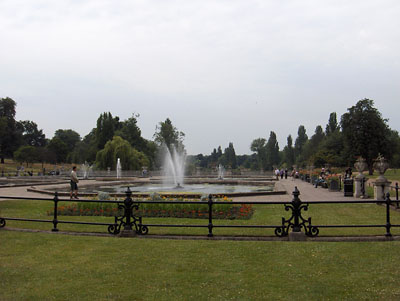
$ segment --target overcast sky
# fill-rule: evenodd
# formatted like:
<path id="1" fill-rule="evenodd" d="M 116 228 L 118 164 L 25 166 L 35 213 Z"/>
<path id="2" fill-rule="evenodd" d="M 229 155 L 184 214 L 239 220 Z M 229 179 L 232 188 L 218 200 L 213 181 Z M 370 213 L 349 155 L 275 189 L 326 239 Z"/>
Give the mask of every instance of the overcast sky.
<path id="1" fill-rule="evenodd" d="M 369 98 L 375 100 L 375 105 L 393 129 L 400 130 L 400 0 L 326 1 L 315 0 L 289 1 L 184 0 L 180 1 L 86 0 L 0 0 L 0 97 L 12 97 L 17 103 L 17 120 L 34 120 L 50 139 L 57 129 L 73 129 L 83 137 L 94 127 L 99 114 L 109 111 L 123 120 L 139 112 L 138 123 L 145 138 L 152 139 L 157 123 L 169 117 L 177 128 L 186 134 L 185 144 L 189 154 L 209 153 L 220 144 L 223 149 L 232 141 L 237 154 L 251 153 L 249 146 L 254 138 L 268 138 L 271 130 L 276 132 L 281 150 L 286 144 L 286 138 L 290 133 L 296 139 L 298 126 L 304 124 L 310 137 L 318 124 L 325 126 L 331 112 L 337 112 L 338 118 L 360 99 Z"/>

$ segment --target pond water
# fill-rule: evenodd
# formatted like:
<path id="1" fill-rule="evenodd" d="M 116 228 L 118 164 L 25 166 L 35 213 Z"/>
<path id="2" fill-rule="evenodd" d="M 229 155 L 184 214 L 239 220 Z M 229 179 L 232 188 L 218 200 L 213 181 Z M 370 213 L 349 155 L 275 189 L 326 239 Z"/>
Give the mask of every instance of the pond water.
<path id="1" fill-rule="evenodd" d="M 237 193 L 244 192 L 242 193 L 253 192 L 266 192 L 273 191 L 273 186 L 261 186 L 239 185 L 206 184 L 186 184 L 180 188 L 170 186 L 170 187 L 157 184 L 146 184 L 148 185 L 137 186 L 129 185 L 113 186 L 109 185 L 80 187 L 79 192 L 96 193 L 100 191 L 111 193 L 124 193 L 127 189 L 128 186 L 133 193 L 151 193 L 155 192 L 160 193 L 162 192 L 169 193 L 177 192 L 175 193 L 189 193 L 212 194 Z"/>

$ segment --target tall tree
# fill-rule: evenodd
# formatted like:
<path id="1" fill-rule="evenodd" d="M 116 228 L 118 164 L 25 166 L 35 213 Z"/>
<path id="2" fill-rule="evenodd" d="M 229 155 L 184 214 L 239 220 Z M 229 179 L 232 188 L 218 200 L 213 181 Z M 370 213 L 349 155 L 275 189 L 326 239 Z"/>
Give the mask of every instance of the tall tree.
<path id="1" fill-rule="evenodd" d="M 315 131 L 314 135 L 310 138 L 304 146 L 303 149 L 302 154 L 302 158 L 303 162 L 307 162 L 307 164 L 316 164 L 315 159 L 315 155 L 318 151 L 321 143 L 325 138 L 325 134 L 321 126 L 319 125 L 318 125 L 315 130 Z M 317 165 L 321 164 L 320 160 Z"/>
<path id="2" fill-rule="evenodd" d="M 295 141 L 295 154 L 296 162 L 301 163 L 302 163 L 303 160 L 301 156 L 302 154 L 303 148 L 306 143 L 308 140 L 308 136 L 307 136 L 305 127 L 302 125 L 300 125 L 298 129 L 298 136 Z"/>
<path id="3" fill-rule="evenodd" d="M 73 151 L 77 143 L 79 143 L 81 139 L 79 134 L 71 129 L 59 129 L 55 131 L 54 137 L 58 138 L 62 141 L 64 142 L 67 147 L 67 153 L 69 153 Z"/>
<path id="4" fill-rule="evenodd" d="M 112 140 L 117 126 L 118 128 L 119 126 L 119 119 L 118 117 L 114 118 L 110 112 L 105 112 L 101 114 L 97 120 L 97 125 L 95 135 L 96 135 L 97 147 L 99 149 L 103 149 L 105 144 L 108 142 L 106 141 Z"/>
<path id="5" fill-rule="evenodd" d="M 19 147 L 20 143 L 20 131 L 18 131 L 17 124 L 15 119 L 16 109 L 16 102 L 12 99 L 8 97 L 0 99 L 0 155 L 1 163 L 4 163 L 4 157 L 12 157 L 14 151 Z"/>
<path id="6" fill-rule="evenodd" d="M 270 136 L 266 145 L 266 150 L 267 166 L 270 170 L 271 169 L 275 166 L 279 165 L 280 161 L 279 151 L 279 147 L 277 139 L 275 132 L 271 131 Z"/>
<path id="7" fill-rule="evenodd" d="M 327 126 L 326 124 L 326 129 L 325 131 L 327 136 L 328 136 L 333 133 L 337 131 L 339 131 L 340 128 L 337 121 L 337 117 L 336 112 L 331 112 L 329 118 Z"/>
<path id="8" fill-rule="evenodd" d="M 115 132 L 115 136 L 119 136 L 128 141 L 131 145 L 132 146 L 138 150 L 142 151 L 145 149 L 146 145 L 146 141 L 141 136 L 141 131 L 137 124 L 137 118 L 140 116 L 137 114 L 133 114 L 131 117 L 126 120 L 120 123 L 120 129 L 116 131 Z"/>
<path id="9" fill-rule="evenodd" d="M 22 130 L 22 136 L 23 144 L 36 147 L 43 147 L 46 145 L 47 141 L 42 129 L 39 130 L 37 125 L 34 121 L 24 120 L 26 121 L 21 121 L 19 122 L 19 126 Z"/>
<path id="10" fill-rule="evenodd" d="M 232 142 L 230 142 L 228 148 L 225 149 L 224 153 L 225 163 L 233 169 L 236 169 L 237 167 L 237 160 L 235 150 Z"/>
<path id="11" fill-rule="evenodd" d="M 287 138 L 287 144 L 284 149 L 284 161 L 285 161 L 287 166 L 289 167 L 293 166 L 293 165 L 295 161 L 294 154 L 293 141 L 291 136 L 290 134 Z"/>
<path id="12" fill-rule="evenodd" d="M 47 146 L 48 149 L 56 155 L 56 163 L 62 163 L 67 161 L 68 149 L 68 147 L 66 143 L 65 143 L 59 138 L 55 136 L 50 140 L 50 141 Z"/>
<path id="13" fill-rule="evenodd" d="M 266 149 L 265 147 L 266 143 L 266 139 L 264 138 L 258 138 L 253 140 L 250 146 L 250 149 L 251 151 L 256 153 L 257 157 L 258 165 L 259 169 L 266 169 Z"/>
<path id="14" fill-rule="evenodd" d="M 348 108 L 348 112 L 342 115 L 341 120 L 341 124 L 347 156 L 349 158 L 348 165 L 353 164 L 357 156 L 361 156 L 366 159 L 370 174 L 373 174 L 373 161 L 380 153 L 387 158 L 390 158 L 392 154 L 392 150 L 389 146 L 390 129 L 387 124 L 387 120 L 382 118 L 381 114 L 374 106 L 373 100 L 367 99 L 362 99 L 354 106 Z"/>
<path id="15" fill-rule="evenodd" d="M 156 131 L 154 135 L 155 142 L 159 144 L 160 145 L 165 144 L 170 150 L 173 145 L 179 152 L 185 151 L 184 150 L 183 140 L 185 135 L 183 132 L 176 130 L 178 129 L 174 126 L 169 118 L 168 118 L 163 122 L 159 122 L 158 126 L 156 127 Z"/>

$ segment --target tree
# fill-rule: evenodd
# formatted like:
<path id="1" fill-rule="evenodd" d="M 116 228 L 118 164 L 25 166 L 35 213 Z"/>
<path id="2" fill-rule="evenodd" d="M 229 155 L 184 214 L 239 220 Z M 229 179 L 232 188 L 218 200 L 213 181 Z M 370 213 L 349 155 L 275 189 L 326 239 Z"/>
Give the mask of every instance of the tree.
<path id="1" fill-rule="evenodd" d="M 178 129 L 174 126 L 169 118 L 168 118 L 163 122 L 159 122 L 159 124 L 156 128 L 156 131 L 153 137 L 154 137 L 156 143 L 160 146 L 164 144 L 169 150 L 173 145 L 178 151 L 179 152 L 183 152 L 184 150 L 183 140 L 185 135 L 183 132 L 176 130 Z"/>
<path id="2" fill-rule="evenodd" d="M 36 147 L 28 145 L 25 145 L 20 147 L 14 152 L 13 157 L 16 161 L 21 163 L 26 162 L 27 165 L 27 167 L 29 163 L 34 163 L 38 158 L 38 152 Z"/>
<path id="3" fill-rule="evenodd" d="M 120 158 L 121 165 L 124 170 L 140 170 L 144 166 L 149 166 L 149 161 L 145 154 L 136 150 L 125 140 L 118 136 L 114 136 L 112 140 L 108 141 L 103 149 L 98 152 L 96 158 L 96 163 L 99 168 L 105 169 L 109 167 L 112 169 L 116 169 L 116 163 L 118 158 Z"/>
<path id="4" fill-rule="evenodd" d="M 232 142 L 230 142 L 228 148 L 225 149 L 224 153 L 225 165 L 227 165 L 231 167 L 232 169 L 236 169 L 237 167 L 237 160 L 235 150 Z"/>
<path id="5" fill-rule="evenodd" d="M 53 152 L 56 156 L 56 163 L 66 162 L 67 157 L 68 153 L 68 147 L 61 139 L 57 137 L 53 137 L 47 146 L 48 149 Z"/>
<path id="6" fill-rule="evenodd" d="M 110 112 L 103 112 L 105 113 L 101 114 L 97 120 L 97 125 L 95 133 L 96 137 L 97 147 L 99 150 L 103 149 L 105 145 L 108 141 L 113 139 L 114 134 L 115 130 L 119 127 L 119 119 L 118 117 L 114 118 Z"/>
<path id="7" fill-rule="evenodd" d="M 306 143 L 308 140 L 308 136 L 307 136 L 305 127 L 302 125 L 300 125 L 298 129 L 298 136 L 295 141 L 295 154 L 296 162 L 301 165 L 302 164 L 304 159 L 302 157 L 303 148 Z"/>
<path id="8" fill-rule="evenodd" d="M 266 139 L 262 138 L 258 138 L 253 140 L 250 146 L 251 151 L 256 153 L 257 157 L 258 165 L 259 169 L 264 169 L 265 171 L 266 165 L 266 148 L 265 150 Z"/>
<path id="9" fill-rule="evenodd" d="M 362 156 L 366 161 L 368 165 L 369 173 L 373 174 L 373 160 L 381 154 L 390 160 L 393 151 L 389 145 L 390 130 L 387 124 L 387 120 L 382 118 L 380 112 L 373 106 L 374 104 L 373 100 L 367 99 L 362 99 L 354 106 L 348 108 L 348 112 L 342 115 L 341 120 L 341 125 L 344 139 L 345 151 L 347 155 L 349 165 L 353 164 L 357 156 Z"/>
<path id="10" fill-rule="evenodd" d="M 326 124 L 326 128 L 325 132 L 328 137 L 331 134 L 340 130 L 340 128 L 337 121 L 337 117 L 336 112 L 332 112 L 329 117 L 329 120 L 327 126 Z"/>
<path id="11" fill-rule="evenodd" d="M 22 138 L 23 144 L 36 147 L 43 147 L 46 145 L 47 141 L 42 129 L 39 130 L 37 125 L 34 121 L 24 120 L 26 121 L 21 121 L 19 122 L 19 126 L 22 130 Z"/>
<path id="12" fill-rule="evenodd" d="M 295 162 L 293 144 L 293 141 L 291 136 L 290 134 L 287 138 L 287 146 L 285 146 L 283 152 L 284 160 L 286 163 L 288 167 L 289 167 L 293 166 L 294 162 Z"/>
<path id="13" fill-rule="evenodd" d="M 8 97 L 0 99 L 0 155 L 1 163 L 4 164 L 4 157 L 12 157 L 14 151 L 19 147 L 20 143 L 20 132 L 18 131 L 17 124 L 15 120 L 16 108 L 16 102 L 12 99 Z"/>
<path id="14" fill-rule="evenodd" d="M 59 139 L 64 142 L 67 147 L 67 153 L 72 152 L 77 143 L 79 143 L 81 140 L 80 135 L 76 132 L 71 129 L 59 129 L 55 132 L 54 137 Z"/>
<path id="15" fill-rule="evenodd" d="M 139 117 L 139 115 L 134 115 L 133 113 L 132 117 L 129 118 L 121 123 L 121 127 L 119 130 L 115 131 L 115 136 L 119 136 L 128 141 L 131 145 L 132 146 L 138 150 L 143 151 L 145 151 L 144 150 L 146 146 L 146 141 L 141 136 L 141 131 L 139 127 L 137 125 L 137 117 Z"/>
<path id="16" fill-rule="evenodd" d="M 307 141 L 303 148 L 302 157 L 303 162 L 307 162 L 309 164 L 313 164 L 319 167 L 322 163 L 323 164 L 320 160 L 317 162 L 315 162 L 315 155 L 318 151 L 321 143 L 325 138 L 325 134 L 321 126 L 319 125 L 315 128 L 315 132 L 313 136 Z"/>
<path id="17" fill-rule="evenodd" d="M 339 131 L 335 131 L 327 136 L 320 144 L 318 149 L 313 156 L 315 166 L 322 166 L 327 163 L 332 166 L 336 166 L 341 167 L 345 165 L 344 154 L 343 155 L 344 150 L 343 137 L 342 133 Z"/>
<path id="18" fill-rule="evenodd" d="M 267 143 L 265 149 L 266 149 L 266 153 L 267 169 L 271 169 L 275 166 L 279 165 L 280 161 L 279 150 L 279 146 L 277 140 L 277 138 L 275 132 L 271 131 L 270 136 Z"/>

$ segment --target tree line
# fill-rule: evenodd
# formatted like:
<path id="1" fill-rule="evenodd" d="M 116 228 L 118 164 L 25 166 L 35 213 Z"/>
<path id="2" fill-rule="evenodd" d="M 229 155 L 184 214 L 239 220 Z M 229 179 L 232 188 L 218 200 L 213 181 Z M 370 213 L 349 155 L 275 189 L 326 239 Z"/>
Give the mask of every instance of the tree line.
<path id="1" fill-rule="evenodd" d="M 19 121 L 15 120 L 16 110 L 16 103 L 12 98 L 0 98 L 0 161 L 4 164 L 4 158 L 12 158 L 18 162 L 27 164 L 36 162 L 57 164 L 62 163 L 85 163 L 94 164 L 101 169 L 115 169 L 117 158 L 121 158 L 122 167 L 127 170 L 139 170 L 143 168 L 156 168 L 160 166 L 157 157 L 162 144 L 169 146 L 173 145 L 180 150 L 184 150 L 183 140 L 184 134 L 176 129 L 169 118 L 157 125 L 153 140 L 147 140 L 141 136 L 141 131 L 137 124 L 138 114 L 133 114 L 130 118 L 121 121 L 118 116 L 114 116 L 109 112 L 101 113 L 97 120 L 96 125 L 83 139 L 76 131 L 69 129 L 59 129 L 55 131 L 53 138 L 47 139 L 42 131 L 33 120 Z"/>
<path id="2" fill-rule="evenodd" d="M 373 100 L 363 99 L 347 110 L 338 121 L 336 112 L 331 113 L 324 129 L 321 125 L 317 125 L 313 134 L 309 138 L 304 125 L 299 125 L 296 139 L 289 135 L 285 146 L 280 150 L 276 133 L 271 130 L 268 139 L 263 137 L 252 140 L 250 147 L 251 155 L 236 155 L 232 141 L 223 151 L 221 146 L 215 147 L 209 155 L 200 154 L 188 157 L 190 166 L 211 169 L 215 168 L 220 164 L 231 170 L 246 169 L 267 171 L 277 167 L 290 168 L 294 166 L 300 168 L 308 166 L 322 167 L 326 165 L 341 167 L 352 166 L 357 158 L 361 156 L 366 159 L 371 173 L 374 159 L 380 154 L 389 160 L 392 167 L 400 167 L 400 138 L 398 132 L 389 128 L 388 122 L 374 106 Z M 177 129 L 168 118 L 158 124 L 152 140 L 141 137 L 141 131 L 137 124 L 139 114 L 133 114 L 130 118 L 121 121 L 119 117 L 107 112 L 100 114 L 94 128 L 83 138 L 76 132 L 71 129 L 57 129 L 52 139 L 48 139 L 33 120 L 15 121 L 16 103 L 12 98 L 0 98 L 0 159 L 3 164 L 5 158 L 11 158 L 22 163 L 44 162 L 49 163 L 85 163 L 94 164 L 101 169 L 115 169 L 117 157 L 121 159 L 122 166 L 127 170 L 139 170 L 143 167 L 155 169 L 160 167 L 159 153 L 162 145 L 173 146 L 181 152 L 185 152 L 184 141 L 185 134 Z"/>
<path id="3" fill-rule="evenodd" d="M 236 156 L 236 159 L 232 159 L 230 154 L 235 153 L 232 142 L 223 154 L 220 146 L 209 155 L 200 154 L 191 158 L 195 165 L 205 168 L 214 168 L 220 164 L 233 169 L 240 167 L 255 170 L 271 170 L 275 168 L 304 168 L 308 166 L 323 167 L 327 165 L 339 167 L 353 166 L 356 159 L 360 156 L 366 159 L 370 174 L 373 170 L 373 161 L 381 154 L 387 159 L 392 167 L 400 167 L 400 138 L 398 132 L 389 128 L 387 121 L 374 106 L 373 100 L 363 99 L 347 110 L 338 121 L 336 112 L 331 113 L 324 130 L 321 125 L 317 125 L 313 134 L 309 137 L 303 124 L 299 126 L 295 140 L 290 134 L 287 138 L 287 144 L 280 150 L 275 131 L 270 131 L 268 139 L 262 137 L 254 139 L 250 144 L 251 155 Z"/>

